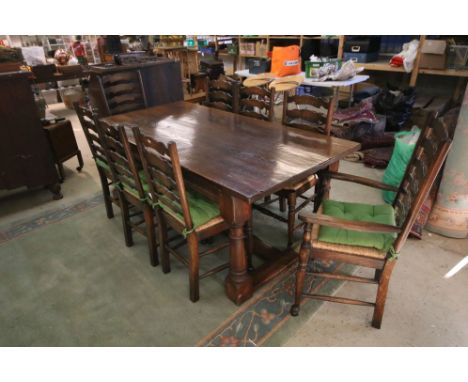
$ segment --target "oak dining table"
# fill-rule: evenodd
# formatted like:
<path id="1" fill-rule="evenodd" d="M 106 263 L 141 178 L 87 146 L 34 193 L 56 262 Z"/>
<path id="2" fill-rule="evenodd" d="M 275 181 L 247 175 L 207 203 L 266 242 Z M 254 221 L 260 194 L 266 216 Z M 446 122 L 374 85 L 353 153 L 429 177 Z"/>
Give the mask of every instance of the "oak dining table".
<path id="1" fill-rule="evenodd" d="M 264 121 L 204 106 L 181 101 L 102 118 L 109 124 L 137 125 L 142 133 L 164 143 L 172 141 L 177 144 L 181 164 L 187 184 L 208 197 L 218 202 L 221 214 L 230 226 L 229 272 L 225 281 L 225 290 L 228 297 L 238 305 L 251 297 L 255 289 L 267 282 L 292 265 L 297 257 L 294 250 L 273 248 L 248 232 L 253 203 L 309 176 L 327 170 L 346 156 L 360 148 L 359 143 L 327 136 L 308 131 L 283 126 L 279 123 Z M 263 264 L 254 269 L 248 267 L 247 250 L 263 259 Z M 322 184 L 318 191 L 323 194 L 327 188 Z M 135 143 L 129 129 L 129 141 Z"/>

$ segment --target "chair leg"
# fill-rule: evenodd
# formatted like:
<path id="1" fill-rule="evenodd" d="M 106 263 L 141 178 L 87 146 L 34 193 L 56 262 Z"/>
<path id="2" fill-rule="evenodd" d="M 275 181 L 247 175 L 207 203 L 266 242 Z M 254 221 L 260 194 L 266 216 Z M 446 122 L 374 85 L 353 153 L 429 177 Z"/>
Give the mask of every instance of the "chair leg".
<path id="1" fill-rule="evenodd" d="M 80 150 L 78 150 L 76 156 L 77 154 L 77 157 L 79 165 L 76 169 L 79 173 L 81 171 L 84 165 L 83 158 Z"/>
<path id="2" fill-rule="evenodd" d="M 107 217 L 110 219 L 114 217 L 114 213 L 113 211 L 111 195 L 107 178 L 104 173 L 100 170 L 98 170 L 99 175 L 101 183 L 103 194 L 105 206 Z"/>
<path id="3" fill-rule="evenodd" d="M 396 262 L 396 260 L 388 260 L 385 264 L 380 277 L 376 301 L 372 322 L 372 326 L 375 328 L 380 329 L 384 311 L 388 288 L 390 277 Z"/>
<path id="4" fill-rule="evenodd" d="M 297 198 L 295 193 L 291 192 L 288 196 L 288 247 L 291 247 L 294 237 L 295 218 L 296 216 L 296 200 Z"/>
<path id="5" fill-rule="evenodd" d="M 133 245 L 133 238 L 132 231 L 130 223 L 129 210 L 129 206 L 127 201 L 125 197 L 121 191 L 118 192 L 121 210 L 122 222 L 123 227 L 126 246 L 129 247 Z"/>
<path id="6" fill-rule="evenodd" d="M 269 196 L 265 196 L 264 199 L 264 203 L 266 203 L 270 201 L 271 199 L 271 195 L 267 195 Z"/>
<path id="7" fill-rule="evenodd" d="M 198 236 L 194 233 L 188 234 L 187 240 L 189 248 L 189 273 L 190 295 L 190 299 L 193 303 L 199 300 L 199 263 L 198 240 Z"/>
<path id="8" fill-rule="evenodd" d="M 159 207 L 156 210 L 158 225 L 159 247 L 159 252 L 161 257 L 161 261 L 162 269 L 163 273 L 168 273 L 171 271 L 170 260 L 170 255 L 166 247 L 167 243 L 167 227 L 165 219 L 162 211 Z"/>
<path id="9" fill-rule="evenodd" d="M 307 271 L 307 265 L 311 250 L 311 236 L 312 224 L 306 224 L 304 230 L 303 242 L 302 242 L 299 254 L 299 260 L 296 275 L 295 297 L 295 301 L 291 308 L 290 312 L 292 316 L 298 316 L 300 310 L 301 296 L 303 291 L 306 269 Z"/>
<path id="10" fill-rule="evenodd" d="M 145 205 L 143 209 L 144 216 L 146 228 L 148 246 L 149 250 L 150 262 L 153 267 L 159 265 L 156 236 L 154 220 L 154 214 L 153 210 L 149 205 Z"/>
<path id="11" fill-rule="evenodd" d="M 286 210 L 286 208 L 285 197 L 281 196 L 279 198 L 279 206 L 280 212 L 285 212 Z"/>
<path id="12" fill-rule="evenodd" d="M 253 249 L 253 236 L 252 229 L 253 221 L 252 216 L 247 223 L 245 227 L 246 239 L 245 244 L 246 242 L 246 249 L 247 263 L 248 269 L 249 271 L 253 271 L 252 259 Z"/>

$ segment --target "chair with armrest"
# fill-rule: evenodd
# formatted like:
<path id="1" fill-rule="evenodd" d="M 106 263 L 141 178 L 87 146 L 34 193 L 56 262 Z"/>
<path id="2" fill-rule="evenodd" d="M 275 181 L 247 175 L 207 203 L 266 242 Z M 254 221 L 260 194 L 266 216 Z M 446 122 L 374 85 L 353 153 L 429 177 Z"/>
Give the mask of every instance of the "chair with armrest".
<path id="1" fill-rule="evenodd" d="M 299 254 L 299 264 L 296 274 L 295 301 L 290 312 L 294 317 L 299 314 L 302 297 L 349 304 L 374 307 L 372 326 L 376 328 L 381 327 L 389 281 L 399 253 L 405 243 L 419 211 L 443 165 L 451 145 L 451 139 L 447 127 L 442 121 L 438 120 L 422 131 L 411 160 L 399 188 L 357 176 L 331 172 L 319 173 L 318 194 L 322 195 L 328 186 L 330 179 L 337 179 L 376 188 L 397 192 L 393 205 L 383 205 L 377 206 L 365 204 L 341 202 L 330 200 L 318 201 L 315 214 L 300 214 L 299 219 L 305 223 L 303 239 Z M 306 272 L 318 277 L 378 285 L 375 303 L 336 296 L 303 293 L 304 283 Z M 331 273 L 307 271 L 309 256 L 312 262 L 318 260 L 343 262 L 375 269 L 375 276 L 371 278 L 361 277 L 335 272 Z"/>

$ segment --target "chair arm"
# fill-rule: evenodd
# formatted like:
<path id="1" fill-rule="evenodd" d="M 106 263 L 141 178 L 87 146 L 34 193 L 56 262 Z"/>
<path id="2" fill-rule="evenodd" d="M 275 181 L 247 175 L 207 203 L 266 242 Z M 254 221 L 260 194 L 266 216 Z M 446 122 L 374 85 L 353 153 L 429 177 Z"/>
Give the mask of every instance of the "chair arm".
<path id="1" fill-rule="evenodd" d="M 345 229 L 362 232 L 398 233 L 402 230 L 398 227 L 384 224 L 370 222 L 356 221 L 343 219 L 321 214 L 303 213 L 305 214 L 299 214 L 299 219 L 304 222 L 308 224 L 317 224 L 332 227 Z"/>
<path id="2" fill-rule="evenodd" d="M 334 179 L 356 183 L 371 187 L 389 191 L 398 192 L 398 187 L 393 186 L 385 184 L 381 182 L 366 178 L 349 174 L 337 172 L 330 172 L 328 171 L 321 174 L 321 176 L 328 177 Z"/>

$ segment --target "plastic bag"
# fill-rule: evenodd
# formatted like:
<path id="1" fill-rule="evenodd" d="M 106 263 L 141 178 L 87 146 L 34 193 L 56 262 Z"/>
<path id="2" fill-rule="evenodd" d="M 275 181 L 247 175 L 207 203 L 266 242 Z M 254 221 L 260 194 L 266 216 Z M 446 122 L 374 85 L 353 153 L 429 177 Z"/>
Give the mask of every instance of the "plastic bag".
<path id="1" fill-rule="evenodd" d="M 292 45 L 285 47 L 273 47 L 272 55 L 272 59 L 271 72 L 280 77 L 298 74 L 302 71 L 301 70 L 300 49 L 298 45 Z"/>
<path id="2" fill-rule="evenodd" d="M 403 178 L 408 164 L 411 158 L 421 130 L 414 126 L 411 131 L 406 131 L 395 134 L 395 146 L 389 163 L 383 175 L 383 183 L 397 187 L 399 186 Z M 396 193 L 391 191 L 383 191 L 383 197 L 385 202 L 390 204 L 393 203 Z"/>
<path id="3" fill-rule="evenodd" d="M 419 46 L 419 40 L 412 40 L 411 42 L 403 44 L 402 51 L 398 54 L 392 57 L 390 61 L 390 66 L 404 66 L 405 72 L 410 73 L 413 69 L 415 59 L 417 55 L 417 51 Z"/>

